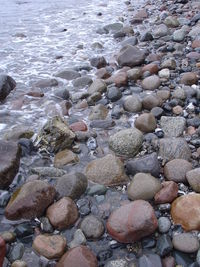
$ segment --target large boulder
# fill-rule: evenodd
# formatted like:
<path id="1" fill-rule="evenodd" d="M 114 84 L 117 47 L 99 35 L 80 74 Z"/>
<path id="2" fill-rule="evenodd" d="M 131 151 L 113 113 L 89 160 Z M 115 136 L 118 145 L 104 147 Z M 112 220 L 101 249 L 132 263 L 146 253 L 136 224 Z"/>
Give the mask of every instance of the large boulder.
<path id="1" fill-rule="evenodd" d="M 12 182 L 14 178 L 17 173 L 19 168 L 20 160 L 21 150 L 17 143 L 13 142 L 0 140 L 0 152 L 1 150 L 0 157 L 0 189 L 6 189 Z"/>
<path id="2" fill-rule="evenodd" d="M 132 243 L 137 241 L 150 234 L 154 233 L 158 225 L 158 223 L 153 209 L 151 205 L 147 201 L 141 200 L 137 200 L 122 206 L 113 212 L 110 216 L 107 223 L 107 229 L 109 234 L 115 239 L 119 242 L 126 243 Z"/>
<path id="3" fill-rule="evenodd" d="M 10 93 L 16 86 L 16 84 L 15 80 L 11 77 L 7 75 L 3 74 L 0 74 L 0 101 L 3 101 Z"/>
<path id="4" fill-rule="evenodd" d="M 33 181 L 31 181 L 26 183 L 20 188 L 16 191 L 13 194 L 5 210 L 5 217 L 10 220 L 29 219 L 33 219 L 33 218 L 41 216 L 44 212 L 45 210 L 54 200 L 56 192 L 54 188 L 54 187 L 43 181 L 37 180 Z"/>
<path id="5" fill-rule="evenodd" d="M 118 63 L 121 67 L 126 66 L 132 67 L 140 65 L 144 62 L 145 58 L 145 52 L 141 50 L 136 47 L 129 45 L 128 45 L 123 48 L 122 49 L 118 55 L 117 58 Z"/>

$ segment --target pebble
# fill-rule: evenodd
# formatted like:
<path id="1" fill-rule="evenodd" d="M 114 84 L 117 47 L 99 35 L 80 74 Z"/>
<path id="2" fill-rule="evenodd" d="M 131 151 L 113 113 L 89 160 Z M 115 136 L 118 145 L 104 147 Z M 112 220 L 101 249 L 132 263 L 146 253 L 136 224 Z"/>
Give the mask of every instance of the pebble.
<path id="1" fill-rule="evenodd" d="M 55 153 L 54 162 L 54 167 L 59 168 L 61 168 L 69 164 L 75 164 L 79 162 L 79 159 L 77 155 L 70 150 L 66 149 L 61 151 L 56 154 Z"/>
<path id="2" fill-rule="evenodd" d="M 192 253 L 196 252 L 199 248 L 199 243 L 198 238 L 193 235 L 190 233 L 182 233 L 178 234 L 174 234 L 173 237 L 172 241 L 174 248 L 182 252 L 187 253 Z"/>
<path id="3" fill-rule="evenodd" d="M 126 66 L 132 67 L 141 65 L 144 61 L 145 59 L 145 55 L 144 51 L 141 50 L 134 46 L 128 45 L 125 48 L 120 51 L 117 57 L 117 61 L 118 63 L 121 67 Z"/>
<path id="4" fill-rule="evenodd" d="M 160 236 L 157 241 L 156 248 L 157 253 L 162 257 L 163 257 L 169 254 L 169 252 L 171 252 L 173 248 L 173 246 L 170 236 L 166 234 L 164 234 Z"/>
<path id="5" fill-rule="evenodd" d="M 151 76 L 150 76 L 146 78 L 142 81 L 142 85 L 143 89 L 148 90 L 154 90 L 159 88 L 161 81 L 160 83 L 160 79 L 157 75 L 153 75 Z"/>
<path id="6" fill-rule="evenodd" d="M 181 117 L 172 117 L 162 116 L 160 121 L 162 130 L 164 131 L 165 137 L 177 137 L 181 136 L 184 130 L 186 125 L 186 122 L 185 118 Z"/>
<path id="7" fill-rule="evenodd" d="M 3 238 L 0 236 L 0 266 L 3 266 L 4 258 L 6 254 L 6 244 Z"/>
<path id="8" fill-rule="evenodd" d="M 156 120 L 153 114 L 151 113 L 143 113 L 145 114 L 141 114 L 135 121 L 135 127 L 141 131 L 146 133 L 151 132 L 153 132 L 156 128 L 157 125 Z"/>
<path id="9" fill-rule="evenodd" d="M 82 221 L 80 225 L 80 229 L 81 229 L 86 238 L 91 240 L 100 238 L 103 235 L 104 231 L 104 226 L 102 221 L 97 217 L 93 215 L 88 215 L 90 216 L 86 216 Z"/>
<path id="10" fill-rule="evenodd" d="M 86 239 L 86 238 L 84 234 L 81 229 L 77 229 L 74 234 L 73 237 L 72 241 L 69 244 L 68 242 L 68 247 L 71 248 L 73 248 L 81 245 L 85 245 L 87 240 Z"/>
<path id="11" fill-rule="evenodd" d="M 154 199 L 156 204 L 160 204 L 171 203 L 177 197 L 178 193 L 178 185 L 174 182 L 172 181 L 162 182 L 162 187 L 160 191 L 154 196 Z"/>
<path id="12" fill-rule="evenodd" d="M 158 220 L 158 228 L 160 233 L 167 233 L 169 230 L 171 226 L 171 224 L 170 220 L 166 217 L 160 217 Z"/>
<path id="13" fill-rule="evenodd" d="M 126 97 L 124 100 L 123 106 L 126 111 L 134 113 L 138 112 L 142 110 L 142 103 L 138 96 L 136 95 L 133 95 Z"/>
<path id="14" fill-rule="evenodd" d="M 161 259 L 159 255 L 152 253 L 148 253 L 150 254 L 145 254 L 140 257 L 139 258 L 138 263 L 139 267 L 151 267 L 155 266 L 158 267 L 162 267 L 162 264 Z"/>
<path id="15" fill-rule="evenodd" d="M 16 86 L 16 81 L 11 77 L 5 74 L 0 74 L 0 101 L 6 100 L 5 99 Z"/>
<path id="16" fill-rule="evenodd" d="M 11 265 L 11 267 L 28 267 L 27 263 L 25 261 L 19 260 L 14 261 Z"/>
<path id="17" fill-rule="evenodd" d="M 13 245 L 9 251 L 9 254 L 7 256 L 8 259 L 11 263 L 17 260 L 20 260 L 22 257 L 24 253 L 24 251 L 25 249 L 23 244 L 21 243 L 17 243 Z"/>
<path id="18" fill-rule="evenodd" d="M 189 170 L 186 174 L 186 178 L 189 184 L 195 192 L 200 193 L 200 168 L 195 168 L 197 169 Z"/>
<path id="19" fill-rule="evenodd" d="M 6 243 L 13 243 L 14 242 L 16 238 L 16 234 L 13 232 L 9 231 L 5 231 L 5 232 L 0 233 L 1 238 L 3 238 Z"/>

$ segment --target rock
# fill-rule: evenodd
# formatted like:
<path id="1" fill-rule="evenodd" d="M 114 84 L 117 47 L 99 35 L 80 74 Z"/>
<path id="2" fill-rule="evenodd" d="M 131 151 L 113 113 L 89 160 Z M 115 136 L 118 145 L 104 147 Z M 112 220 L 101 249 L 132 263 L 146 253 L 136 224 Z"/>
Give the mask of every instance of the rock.
<path id="1" fill-rule="evenodd" d="M 144 109 L 151 110 L 152 108 L 160 106 L 160 99 L 155 95 L 152 94 L 150 95 L 145 96 L 143 100 L 142 99 L 142 104 Z"/>
<path id="2" fill-rule="evenodd" d="M 172 251 L 173 247 L 173 245 L 169 236 L 170 235 L 164 234 L 160 236 L 157 241 L 156 248 L 157 253 L 162 257 L 167 255 L 168 253 Z"/>
<path id="3" fill-rule="evenodd" d="M 182 266 L 187 267 L 185 266 L 194 267 L 198 267 L 192 264 L 194 260 L 194 259 L 191 258 L 190 255 L 188 255 L 184 253 L 180 252 L 176 250 L 174 250 L 173 255 L 173 256 L 175 259 L 176 264 L 178 264 L 178 266 Z"/>
<path id="4" fill-rule="evenodd" d="M 124 47 L 128 45 L 135 46 L 138 42 L 137 38 L 135 36 L 131 36 L 133 37 L 130 37 L 126 39 L 120 43 L 122 47 Z"/>
<path id="5" fill-rule="evenodd" d="M 72 241 L 68 244 L 69 249 L 70 248 L 73 248 L 81 245 L 85 245 L 87 240 L 86 239 L 81 229 L 77 229 L 74 234 L 73 237 Z"/>
<path id="6" fill-rule="evenodd" d="M 88 94 L 91 95 L 95 93 L 99 93 L 101 94 L 106 91 L 107 87 L 105 82 L 104 81 L 100 79 L 95 79 L 97 80 L 94 80 L 92 84 L 89 86 L 88 90 Z"/>
<path id="7" fill-rule="evenodd" d="M 128 82 L 128 77 L 126 72 L 122 71 L 120 72 L 118 72 L 114 74 L 109 78 L 106 81 L 107 84 L 112 84 L 114 83 L 116 87 L 119 87 L 126 86 Z"/>
<path id="8" fill-rule="evenodd" d="M 14 232 L 6 231 L 2 233 L 0 233 L 0 235 L 4 240 L 6 243 L 13 243 L 14 242 L 16 238 L 16 234 Z"/>
<path id="9" fill-rule="evenodd" d="M 159 118 L 158 119 L 163 115 L 164 111 L 162 108 L 158 107 L 155 107 L 151 109 L 151 112 L 155 118 Z"/>
<path id="10" fill-rule="evenodd" d="M 136 95 L 130 95 L 132 96 L 127 96 L 124 100 L 123 106 L 126 111 L 135 113 L 138 112 L 142 110 L 142 103 L 138 96 Z"/>
<path id="11" fill-rule="evenodd" d="M 140 199 L 145 200 L 149 200 L 153 199 L 153 198 L 157 192 L 161 189 L 161 185 L 159 180 L 149 174 L 141 173 L 137 173 L 133 178 L 127 189 L 129 191 L 127 191 L 129 199 L 134 200 Z"/>
<path id="12" fill-rule="evenodd" d="M 152 35 L 152 33 L 147 31 L 146 33 L 145 31 L 145 33 L 141 35 L 141 37 L 140 41 L 143 42 L 152 41 L 154 39 Z"/>
<path id="13" fill-rule="evenodd" d="M 100 238 L 103 235 L 104 231 L 105 231 L 103 222 L 97 217 L 93 215 L 92 215 L 85 216 L 80 225 L 80 227 L 84 234 L 87 239 L 91 240 Z"/>
<path id="14" fill-rule="evenodd" d="M 180 99 L 181 100 L 185 100 L 186 96 L 186 94 L 183 88 L 176 88 L 178 89 L 174 89 L 176 90 L 172 92 L 172 98 Z"/>
<path id="15" fill-rule="evenodd" d="M 111 119 L 106 119 L 104 120 L 94 120 L 90 123 L 90 127 L 93 128 L 105 129 L 110 128 L 114 126 L 115 126 L 115 121 Z"/>
<path id="16" fill-rule="evenodd" d="M 37 180 L 33 181 L 31 181 L 26 183 L 21 187 L 14 192 L 5 210 L 5 214 L 6 218 L 10 220 L 29 219 L 33 219 L 33 218 L 41 216 L 45 210 L 53 201 L 54 200 L 56 191 L 55 191 L 54 187 L 43 181 Z"/>
<path id="17" fill-rule="evenodd" d="M 154 176 L 157 177 L 159 176 L 160 172 L 160 165 L 156 153 L 151 153 L 153 154 L 149 154 L 142 157 L 129 160 L 126 164 L 126 170 L 127 174 L 134 176 L 136 173 L 140 172 L 145 173 L 149 173 Z"/>
<path id="18" fill-rule="evenodd" d="M 39 147 L 45 148 L 51 153 L 56 153 L 67 148 L 71 147 L 75 137 L 75 134 L 70 130 L 68 125 L 67 124 L 61 117 L 56 116 L 54 117 L 49 119 L 45 125 L 43 127 L 38 135 L 36 140 L 38 148 Z"/>
<path id="19" fill-rule="evenodd" d="M 158 220 L 158 228 L 160 233 L 167 233 L 169 230 L 171 226 L 171 224 L 170 220 L 166 217 L 160 217 Z"/>
<path id="20" fill-rule="evenodd" d="M 61 168 L 68 164 L 74 164 L 80 161 L 79 160 L 79 159 L 77 155 L 70 150 L 66 149 L 64 150 L 63 150 L 59 152 L 55 155 L 54 162 L 54 166 L 58 168 Z"/>
<path id="21" fill-rule="evenodd" d="M 40 220 L 40 226 L 41 230 L 45 233 L 53 233 L 54 230 L 51 224 L 50 223 L 48 218 L 46 217 L 41 217 Z"/>
<path id="22" fill-rule="evenodd" d="M 131 128 L 123 130 L 122 130 L 118 132 L 113 135 L 111 135 L 108 142 L 109 142 L 109 146 L 112 151 L 113 151 L 118 155 L 128 157 L 132 157 L 136 155 L 140 149 L 142 145 L 143 140 L 143 136 L 141 132 L 135 128 Z"/>
<path id="23" fill-rule="evenodd" d="M 175 30 L 173 33 L 173 41 L 178 42 L 182 42 L 185 38 L 186 34 L 185 30 L 181 29 L 177 29 L 179 30 Z"/>
<path id="24" fill-rule="evenodd" d="M 116 23 L 112 23 L 104 26 L 103 28 L 108 32 L 115 33 L 119 31 L 123 28 L 123 24 L 119 22 L 114 22 Z"/>
<path id="25" fill-rule="evenodd" d="M 20 125 L 20 126 L 13 127 L 13 128 L 7 131 L 6 132 L 4 136 L 4 139 L 7 141 L 17 141 L 21 138 L 25 138 L 29 139 L 34 135 L 34 131 L 29 128 L 31 127 L 28 127 Z"/>
<path id="26" fill-rule="evenodd" d="M 192 253 L 196 252 L 199 248 L 199 243 L 198 238 L 190 233 L 180 233 L 178 234 L 174 234 L 173 237 L 172 241 L 174 248 L 182 252 L 187 253 Z"/>
<path id="27" fill-rule="evenodd" d="M 162 267 L 161 259 L 157 254 L 149 253 L 150 254 L 146 254 L 142 256 L 139 258 L 139 262 L 138 263 L 139 267 L 145 267 L 143 266 L 148 267 Z"/>
<path id="28" fill-rule="evenodd" d="M 168 27 L 164 24 L 161 24 L 155 27 L 154 26 L 153 35 L 154 38 L 158 38 L 168 35 L 169 31 Z"/>
<path id="29" fill-rule="evenodd" d="M 153 132 L 156 128 L 157 125 L 156 120 L 152 113 L 143 113 L 145 114 L 141 114 L 135 121 L 135 127 L 141 131 L 145 133 Z"/>
<path id="30" fill-rule="evenodd" d="M 15 80 L 11 77 L 7 75 L 3 74 L 0 74 L 0 101 L 6 100 L 5 99 L 16 86 L 16 84 Z"/>
<path id="31" fill-rule="evenodd" d="M 89 115 L 89 119 L 92 120 L 101 120 L 106 119 L 106 118 L 108 114 L 108 110 L 103 104 L 99 104 L 95 106 L 94 106 L 92 110 Z"/>
<path id="32" fill-rule="evenodd" d="M 165 59 L 161 64 L 161 68 L 167 68 L 171 70 L 177 69 L 176 68 L 176 63 L 175 59 L 171 58 L 167 59 Z"/>
<path id="33" fill-rule="evenodd" d="M 61 71 L 55 74 L 55 76 L 66 80 L 73 80 L 81 76 L 78 72 L 72 69 L 67 69 L 62 71 Z"/>
<path id="34" fill-rule="evenodd" d="M 23 244 L 21 243 L 15 243 L 11 248 L 9 251 L 9 252 L 7 256 L 8 259 L 11 263 L 17 260 L 20 260 L 22 257 L 24 253 L 24 251 L 25 249 Z"/>
<path id="35" fill-rule="evenodd" d="M 6 254 L 6 244 L 3 238 L 0 236 L 0 266 L 3 266 L 4 258 Z"/>
<path id="36" fill-rule="evenodd" d="M 186 85 L 190 85 L 197 84 L 198 80 L 198 78 L 196 74 L 192 72 L 187 72 L 183 74 L 181 78 L 180 83 Z"/>
<path id="37" fill-rule="evenodd" d="M 126 243 L 130 243 L 135 242 L 139 240 L 144 237 L 154 233 L 158 225 L 157 220 L 152 207 L 149 203 L 143 200 L 137 200 L 122 206 L 113 212 L 110 216 L 107 222 L 107 229 L 109 234 L 115 239 L 119 242 Z"/>
<path id="38" fill-rule="evenodd" d="M 159 88 L 160 84 L 160 79 L 157 75 L 154 75 L 150 76 L 146 78 L 142 81 L 142 85 L 143 89 L 148 90 L 154 90 Z"/>
<path id="39" fill-rule="evenodd" d="M 43 88 L 52 87 L 58 86 L 58 81 L 56 79 L 50 78 L 46 78 L 48 79 L 42 79 L 38 81 L 35 83 L 34 84 L 35 87 Z"/>
<path id="40" fill-rule="evenodd" d="M 75 223 L 78 218 L 78 212 L 76 204 L 73 201 L 73 200 L 68 197 L 64 197 L 57 202 L 51 205 L 47 210 L 46 215 L 48 218 L 51 224 L 57 229 L 61 230 L 66 229 Z"/>
<path id="41" fill-rule="evenodd" d="M 12 267 L 28 267 L 27 263 L 25 261 L 19 260 L 17 260 L 13 262 L 11 266 Z"/>
<path id="42" fill-rule="evenodd" d="M 160 70 L 158 74 L 161 79 L 169 79 L 170 77 L 170 70 L 166 68 L 162 69 L 161 72 Z"/>
<path id="43" fill-rule="evenodd" d="M 141 65 L 144 61 L 145 59 L 145 55 L 144 51 L 141 50 L 136 47 L 129 45 L 128 45 L 123 48 L 122 49 L 118 55 L 117 58 L 118 63 L 121 67 L 126 66 L 132 67 Z"/>
<path id="44" fill-rule="evenodd" d="M 152 75 L 153 74 L 157 74 L 159 69 L 158 65 L 154 63 L 149 63 L 151 64 L 148 64 L 142 67 L 142 73 L 148 72 L 149 73 Z"/>
<path id="45" fill-rule="evenodd" d="M 164 138 L 160 140 L 160 143 L 159 154 L 163 159 L 168 161 L 177 158 L 182 159 L 189 160 L 191 156 L 191 153 L 188 145 L 184 139 L 182 138 Z"/>
<path id="46" fill-rule="evenodd" d="M 122 97 L 122 93 L 121 93 L 120 89 L 119 89 L 116 87 L 110 87 L 112 88 L 108 88 L 107 92 L 107 96 L 110 101 L 113 102 L 114 102 L 118 100 Z"/>
<path id="47" fill-rule="evenodd" d="M 164 167 L 164 174 L 167 179 L 173 181 L 177 183 L 184 182 L 182 183 L 186 182 L 186 173 L 191 170 L 192 170 L 192 164 L 189 162 L 183 159 L 176 159 L 169 161 Z"/>
<path id="48" fill-rule="evenodd" d="M 177 18 L 172 16 L 168 16 L 164 21 L 164 23 L 165 23 L 167 27 L 172 27 L 173 28 L 178 27 L 180 23 L 179 22 Z"/>
<path id="49" fill-rule="evenodd" d="M 196 168 L 196 169 L 191 170 L 186 173 L 186 178 L 189 184 L 195 192 L 200 193 L 200 168 Z"/>
<path id="50" fill-rule="evenodd" d="M 90 59 L 90 63 L 92 66 L 97 68 L 98 69 L 105 67 L 107 64 L 107 63 L 104 57 L 102 56 L 97 56 L 99 57 L 94 57 Z"/>
<path id="51" fill-rule="evenodd" d="M 63 197 L 69 197 L 73 199 L 79 199 L 80 196 L 86 191 L 88 183 L 87 178 L 83 173 L 81 173 L 75 172 L 77 173 L 66 174 L 58 179 L 57 183 L 56 184 L 57 199 L 59 199 Z"/>
<path id="52" fill-rule="evenodd" d="M 65 253 L 67 242 L 66 244 L 66 240 L 63 236 L 59 235 L 44 235 L 40 234 L 34 239 L 32 247 L 38 254 L 43 256 L 47 258 L 48 259 L 54 259 L 59 258 Z"/>
<path id="53" fill-rule="evenodd" d="M 0 140 L 0 152 L 1 150 L 0 157 L 0 189 L 6 189 L 11 184 L 17 173 L 19 168 L 21 151 L 20 145 L 19 147 L 17 143 L 13 142 Z"/>
<path id="54" fill-rule="evenodd" d="M 98 195 L 104 195 L 106 193 L 107 189 L 107 187 L 103 185 L 97 184 L 94 185 L 88 188 L 87 193 L 87 195 L 91 196 Z"/>
<path id="55" fill-rule="evenodd" d="M 43 178 L 44 177 L 59 177 L 63 176 L 66 172 L 63 170 L 57 168 L 51 167 L 36 167 L 30 170 L 35 174 L 38 175 Z"/>
<path id="56" fill-rule="evenodd" d="M 70 95 L 69 91 L 65 88 L 61 88 L 57 89 L 55 92 L 54 90 L 54 95 L 64 100 L 68 100 L 70 96 Z"/>
<path id="57" fill-rule="evenodd" d="M 88 179 L 96 183 L 97 183 L 110 186 L 113 185 L 117 185 L 125 183 L 128 181 L 128 178 L 124 172 L 124 168 L 123 164 L 120 159 L 111 154 L 108 154 L 102 158 L 93 160 L 86 166 L 85 173 Z"/>
<path id="58" fill-rule="evenodd" d="M 122 259 L 118 259 L 116 260 L 112 260 L 107 262 L 104 266 L 105 267 L 127 267 L 128 265 L 127 266 L 127 261 Z M 131 267 L 135 267 L 136 266 L 131 264 Z"/>
<path id="59" fill-rule="evenodd" d="M 86 87 L 87 86 L 91 85 L 93 81 L 92 80 L 90 77 L 86 76 L 81 76 L 83 77 L 79 77 L 74 80 L 73 81 L 73 86 L 78 89 L 81 89 Z"/>
<path id="60" fill-rule="evenodd" d="M 70 129 L 75 132 L 80 131 L 87 131 L 88 128 L 87 127 L 86 123 L 83 121 L 77 121 L 79 122 L 75 122 L 71 124 L 70 125 Z"/>
<path id="61" fill-rule="evenodd" d="M 200 194 L 193 193 L 195 194 L 184 195 L 180 197 L 177 198 L 172 204 L 171 211 L 171 215 L 173 220 L 175 224 L 181 224 L 185 231 L 200 230 L 200 211 L 199 207 L 200 203 Z"/>
<path id="62" fill-rule="evenodd" d="M 62 257 L 56 266 L 59 267 L 67 267 L 65 266 L 76 267 L 80 266 L 83 267 L 97 267 L 98 265 L 97 260 L 94 254 L 85 246 L 78 246 L 76 247 L 71 249 L 66 252 Z"/>
<path id="63" fill-rule="evenodd" d="M 133 68 L 127 71 L 127 73 L 128 79 L 131 80 L 136 81 L 141 77 L 142 73 L 140 68 Z"/>
<path id="64" fill-rule="evenodd" d="M 162 259 L 162 267 L 175 267 L 175 259 L 171 256 L 169 256 Z"/>
<path id="65" fill-rule="evenodd" d="M 87 98 L 87 104 L 90 106 L 95 105 L 97 101 L 101 100 L 101 94 L 99 92 L 95 92 L 97 93 L 94 93 Z"/>
<path id="66" fill-rule="evenodd" d="M 155 203 L 157 204 L 161 204 L 170 203 L 177 197 L 178 193 L 178 186 L 175 182 L 171 181 L 167 182 L 163 182 L 162 184 L 162 187 L 160 191 L 154 196 Z"/>
<path id="67" fill-rule="evenodd" d="M 25 223 L 22 223 L 17 226 L 15 226 L 14 232 L 16 236 L 18 239 L 21 238 L 22 238 L 33 235 L 34 232 L 33 227 L 32 225 L 31 227 L 31 224 L 27 222 L 23 222 Z"/>

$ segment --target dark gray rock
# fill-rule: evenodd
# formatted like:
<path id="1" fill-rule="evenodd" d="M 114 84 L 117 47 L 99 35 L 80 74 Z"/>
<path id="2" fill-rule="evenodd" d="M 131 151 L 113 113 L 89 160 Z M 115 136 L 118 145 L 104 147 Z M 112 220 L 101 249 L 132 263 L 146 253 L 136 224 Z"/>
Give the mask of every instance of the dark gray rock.
<path id="1" fill-rule="evenodd" d="M 90 64 L 94 67 L 98 68 L 97 69 L 105 67 L 107 64 L 107 63 L 104 57 L 102 56 L 97 56 L 99 57 L 94 57 L 90 59 Z"/>
<path id="2" fill-rule="evenodd" d="M 118 100 L 122 97 L 122 94 L 119 88 L 115 87 L 111 87 L 107 89 L 107 95 L 108 99 L 112 102 L 114 102 Z"/>
<path id="3" fill-rule="evenodd" d="M 115 121 L 111 119 L 107 119 L 103 120 L 94 120 L 90 123 L 90 127 L 93 128 L 98 128 L 105 129 L 110 128 L 114 126 L 115 126 Z"/>
<path id="4" fill-rule="evenodd" d="M 81 76 L 78 72 L 72 69 L 68 69 L 61 71 L 55 74 L 55 76 L 63 79 L 69 80 L 73 80 Z"/>
<path id="5" fill-rule="evenodd" d="M 81 221 L 80 227 L 87 239 L 96 239 L 100 238 L 103 234 L 105 230 L 104 227 L 103 222 L 97 217 L 93 215 L 88 215 L 90 216 L 85 217 L 82 222 Z"/>
<path id="6" fill-rule="evenodd" d="M 81 76 L 83 77 L 76 78 L 73 82 L 73 86 L 77 88 L 78 89 L 79 89 L 83 88 L 92 84 L 92 79 L 90 77 L 86 76 Z"/>
<path id="7" fill-rule="evenodd" d="M 162 267 L 161 259 L 158 255 L 151 253 L 153 254 L 146 254 L 140 257 L 138 263 L 139 267 L 156 267 L 154 266 L 158 267 Z"/>
<path id="8" fill-rule="evenodd" d="M 123 47 L 127 45 L 135 46 L 138 42 L 137 38 L 134 36 L 131 37 L 121 42 L 121 46 Z"/>
<path id="9" fill-rule="evenodd" d="M 11 77 L 7 75 L 3 74 L 0 74 L 0 101 L 3 101 L 10 93 L 16 86 L 16 84 L 15 80 Z"/>
<path id="10" fill-rule="evenodd" d="M 164 234 L 160 236 L 157 241 L 156 250 L 158 254 L 162 257 L 167 255 L 168 253 L 172 251 L 173 247 L 172 241 L 171 240 L 169 236 L 170 235 Z"/>
<path id="11" fill-rule="evenodd" d="M 42 79 L 38 81 L 35 83 L 34 82 L 34 86 L 41 88 L 53 87 L 58 86 L 58 81 L 56 79 L 50 78 L 48 79 Z"/>
<path id="12" fill-rule="evenodd" d="M 18 243 L 12 246 L 14 247 L 11 248 L 7 257 L 11 263 L 17 260 L 20 260 L 22 257 L 24 253 L 24 249 L 25 249 L 23 244 L 22 243 Z"/>
<path id="13" fill-rule="evenodd" d="M 54 95 L 65 100 L 67 100 L 68 99 L 70 95 L 68 90 L 66 88 L 62 88 L 54 91 Z"/>
<path id="14" fill-rule="evenodd" d="M 141 50 L 136 47 L 129 45 L 128 45 L 122 49 L 118 55 L 117 59 L 118 63 L 121 67 L 126 66 L 132 67 L 140 65 L 144 62 L 145 58 L 145 52 Z"/>

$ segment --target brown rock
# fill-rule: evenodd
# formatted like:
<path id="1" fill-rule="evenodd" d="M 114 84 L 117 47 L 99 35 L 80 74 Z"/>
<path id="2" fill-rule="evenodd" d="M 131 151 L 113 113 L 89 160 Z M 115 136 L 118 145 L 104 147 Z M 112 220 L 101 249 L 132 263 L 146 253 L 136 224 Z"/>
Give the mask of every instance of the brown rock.
<path id="1" fill-rule="evenodd" d="M 192 194 L 184 195 L 178 198 L 172 203 L 171 210 L 171 215 L 173 220 L 175 224 L 181 224 L 185 231 L 199 230 L 198 231 L 200 230 L 200 194 L 196 194 Z"/>
<path id="2" fill-rule="evenodd" d="M 126 72 L 119 72 L 113 75 L 108 79 L 107 78 L 106 83 L 115 83 L 116 88 L 117 87 L 126 86 L 128 82 L 128 77 Z"/>
<path id="3" fill-rule="evenodd" d="M 72 123 L 69 127 L 72 131 L 76 132 L 77 131 L 87 131 L 87 126 L 83 121 L 79 121 L 79 122 Z"/>
<path id="4" fill-rule="evenodd" d="M 0 266 L 3 266 L 4 259 L 6 252 L 6 244 L 3 238 L 0 236 Z"/>
<path id="5" fill-rule="evenodd" d="M 157 91 L 156 95 L 159 97 L 157 98 L 159 98 L 163 101 L 164 101 L 170 98 L 170 91 L 166 89 L 164 89 Z"/>
<path id="6" fill-rule="evenodd" d="M 57 267 L 98 267 L 97 259 L 96 258 L 94 254 L 85 246 L 78 246 L 76 247 L 71 249 L 62 256 L 62 257 L 56 266 Z"/>
<path id="7" fill-rule="evenodd" d="M 111 72 L 107 70 L 106 66 L 105 68 L 99 68 L 101 69 L 97 70 L 96 75 L 99 79 L 106 79 L 110 77 L 111 76 Z"/>
<path id="8" fill-rule="evenodd" d="M 148 90 L 154 90 L 159 88 L 160 84 L 160 79 L 157 75 L 154 75 L 150 76 L 146 78 L 142 81 L 142 85 L 143 89 Z"/>
<path id="9" fill-rule="evenodd" d="M 192 43 L 192 48 L 199 48 L 200 46 L 200 40 L 196 39 L 198 40 L 194 40 Z"/>
<path id="10" fill-rule="evenodd" d="M 196 168 L 196 169 L 191 170 L 186 173 L 186 178 L 188 182 L 192 188 L 195 192 L 200 193 L 200 168 Z"/>
<path id="11" fill-rule="evenodd" d="M 160 99 L 155 95 L 152 94 L 150 95 L 145 96 L 143 100 L 142 99 L 142 104 L 144 109 L 151 110 L 152 108 L 160 106 Z"/>
<path id="12" fill-rule="evenodd" d="M 179 81 L 183 84 L 188 85 L 192 85 L 197 83 L 198 82 L 198 78 L 196 74 L 191 72 L 186 72 L 188 73 L 184 73 L 181 78 L 181 81 Z"/>
<path id="13" fill-rule="evenodd" d="M 70 150 L 66 149 L 64 150 L 59 152 L 55 155 L 54 162 L 54 167 L 61 168 L 66 165 L 69 164 L 73 164 L 78 162 L 79 160 L 78 156 Z"/>
<path id="14" fill-rule="evenodd" d="M 178 183 L 179 182 L 186 182 L 186 173 L 191 170 L 192 170 L 192 164 L 189 162 L 183 159 L 176 159 L 169 161 L 164 167 L 164 174 L 167 179 L 167 180 L 171 180 Z"/>
<path id="15" fill-rule="evenodd" d="M 175 267 L 175 259 L 171 256 L 169 256 L 167 257 L 163 259 L 162 258 L 162 263 L 163 267 Z"/>
<path id="16" fill-rule="evenodd" d="M 78 218 L 78 211 L 76 205 L 73 200 L 68 197 L 64 197 L 57 202 L 51 205 L 47 210 L 46 215 L 50 221 L 52 225 L 56 228 L 60 230 L 65 229 L 69 227 L 75 223 Z"/>
<path id="17" fill-rule="evenodd" d="M 162 187 L 160 191 L 155 195 L 154 200 L 156 204 L 160 204 L 171 203 L 176 197 L 177 199 L 178 191 L 178 186 L 175 182 L 171 181 L 167 181 L 169 182 L 164 182 L 162 183 Z"/>
<path id="18" fill-rule="evenodd" d="M 158 225 L 156 217 L 153 209 L 151 205 L 147 201 L 141 200 L 137 200 L 122 206 L 113 212 L 110 216 L 107 222 L 107 229 L 109 234 L 115 239 L 120 242 L 125 243 L 131 243 L 139 240 L 144 237 L 154 233 Z"/>
<path id="19" fill-rule="evenodd" d="M 29 91 L 26 95 L 33 97 L 43 97 L 44 95 L 44 93 L 35 91 Z"/>
<path id="20" fill-rule="evenodd" d="M 29 219 L 33 219 L 33 218 L 41 216 L 45 210 L 53 201 L 55 197 L 56 192 L 54 188 L 54 187 L 43 181 L 37 180 L 33 181 L 31 181 L 26 183 L 20 188 L 15 191 L 12 196 L 5 210 L 5 214 L 6 218 L 10 220 Z"/>
<path id="21" fill-rule="evenodd" d="M 142 69 L 142 71 L 143 73 L 147 71 L 151 73 L 152 74 L 156 74 L 157 73 L 159 69 L 157 64 L 151 63 L 147 65 L 145 65 Z"/>
<path id="22" fill-rule="evenodd" d="M 191 126 L 190 125 L 187 129 L 187 134 L 191 135 L 195 134 L 196 130 L 195 127 Z"/>
<path id="23" fill-rule="evenodd" d="M 183 108 L 180 106 L 178 105 L 174 107 L 173 108 L 172 110 L 175 115 L 179 115 L 183 113 Z"/>
<path id="24" fill-rule="evenodd" d="M 34 239 L 33 244 L 33 248 L 38 254 L 43 256 L 47 258 L 48 259 L 54 259 L 59 258 L 65 253 L 67 242 L 66 244 L 66 240 L 63 236 L 59 235 L 39 235 Z"/>
<path id="25" fill-rule="evenodd" d="M 147 133 L 152 132 L 155 130 L 157 125 L 156 120 L 152 113 L 143 113 L 145 114 L 141 114 L 136 120 L 135 123 L 135 127 L 142 131 L 143 132 Z"/>

